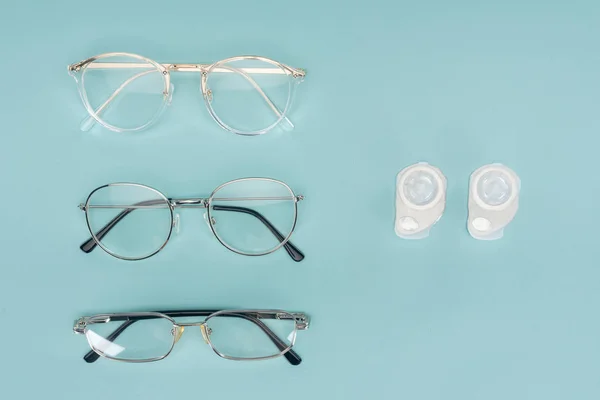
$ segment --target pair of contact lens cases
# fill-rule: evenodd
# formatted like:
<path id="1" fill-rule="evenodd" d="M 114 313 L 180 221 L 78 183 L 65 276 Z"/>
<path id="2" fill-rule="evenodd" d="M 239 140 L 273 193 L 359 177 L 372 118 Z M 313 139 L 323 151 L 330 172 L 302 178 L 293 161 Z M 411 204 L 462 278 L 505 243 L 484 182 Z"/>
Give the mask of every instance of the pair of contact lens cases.
<path id="1" fill-rule="evenodd" d="M 481 240 L 491 240 L 500 239 L 503 235 L 504 228 L 512 221 L 518 209 L 520 186 L 520 179 L 514 171 L 501 164 L 495 163 L 482 166 L 473 172 L 470 177 L 468 207 L 468 231 L 473 238 Z M 447 179 L 440 169 L 425 162 L 421 162 L 405 168 L 397 175 L 396 186 L 396 208 L 395 231 L 398 236 L 405 239 L 422 239 L 428 236 L 431 229 L 444 213 L 446 202 Z"/>

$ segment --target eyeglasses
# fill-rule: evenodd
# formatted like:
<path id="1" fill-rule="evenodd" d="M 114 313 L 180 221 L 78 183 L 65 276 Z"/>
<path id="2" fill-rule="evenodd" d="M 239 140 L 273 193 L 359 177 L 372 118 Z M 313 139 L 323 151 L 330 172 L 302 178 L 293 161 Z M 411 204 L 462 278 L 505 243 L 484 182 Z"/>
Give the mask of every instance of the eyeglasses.
<path id="1" fill-rule="evenodd" d="M 132 183 L 113 183 L 96 188 L 79 208 L 85 212 L 87 224 L 91 237 L 79 247 L 88 254 L 98 246 L 112 256 L 125 260 L 140 260 L 153 256 L 165 247 L 173 232 L 179 232 L 179 214 L 174 213 L 176 208 L 206 208 L 205 219 L 212 232 L 221 244 L 235 253 L 251 256 L 267 255 L 283 247 L 294 261 L 302 261 L 305 255 L 289 241 L 297 223 L 297 203 L 303 199 L 303 195 L 296 195 L 288 185 L 278 180 L 267 178 L 242 178 L 225 183 L 216 188 L 208 198 L 168 198 L 159 191 L 148 186 Z"/>
<path id="2" fill-rule="evenodd" d="M 161 360 L 168 356 L 184 332 L 185 328 L 198 327 L 204 340 L 219 357 L 232 360 L 262 360 L 284 356 L 293 365 L 299 365 L 303 359 L 291 348 L 295 345 L 297 331 L 309 329 L 309 318 L 303 313 L 294 313 L 278 310 L 191 310 L 180 311 L 113 313 L 82 317 L 75 321 L 73 331 L 77 334 L 84 334 L 92 350 L 83 357 L 86 362 L 93 363 L 101 356 L 113 360 L 141 363 Z M 203 322 L 195 322 L 177 323 L 173 318 L 206 317 Z"/>
<path id="3" fill-rule="evenodd" d="M 296 87 L 304 79 L 306 72 L 264 57 L 254 56 L 242 56 L 230 58 L 210 64 L 162 64 L 138 55 L 127 53 L 105 53 L 68 66 L 69 74 L 76 80 L 81 98 L 89 116 L 82 121 L 80 130 L 89 131 L 96 122 L 115 132 L 139 131 L 153 124 L 171 101 L 174 88 L 169 76 L 172 71 L 200 73 L 200 90 L 210 115 L 225 130 L 242 135 L 255 135 L 264 134 L 279 125 L 293 129 L 294 126 L 287 116 L 290 110 Z"/>

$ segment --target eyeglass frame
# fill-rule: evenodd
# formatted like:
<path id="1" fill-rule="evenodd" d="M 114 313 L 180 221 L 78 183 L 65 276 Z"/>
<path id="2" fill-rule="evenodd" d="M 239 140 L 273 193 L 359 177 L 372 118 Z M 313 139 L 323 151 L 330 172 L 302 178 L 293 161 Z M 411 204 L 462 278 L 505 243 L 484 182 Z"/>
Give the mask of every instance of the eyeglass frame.
<path id="1" fill-rule="evenodd" d="M 107 129 L 116 132 L 133 132 L 142 130 L 154 124 L 171 101 L 174 88 L 171 83 L 170 76 L 171 71 L 182 72 L 201 72 L 201 93 L 210 115 L 221 128 L 236 134 L 246 136 L 255 136 L 265 134 L 279 125 L 285 120 L 294 128 L 293 123 L 286 117 L 292 104 L 294 95 L 294 87 L 290 84 L 290 91 L 286 106 L 283 111 L 279 110 L 265 93 L 249 76 L 242 74 L 258 91 L 278 117 L 277 121 L 266 128 L 251 132 L 244 132 L 231 127 L 223 122 L 215 113 L 210 103 L 212 99 L 212 92 L 206 88 L 209 74 L 216 71 L 219 65 L 231 62 L 249 60 L 262 61 L 273 65 L 290 76 L 299 84 L 303 81 L 306 75 L 306 69 L 292 67 L 266 57 L 251 55 L 237 56 L 228 58 L 212 63 L 184 63 L 174 64 L 168 63 L 162 64 L 140 55 L 124 52 L 111 52 L 97 55 L 67 66 L 68 73 L 77 82 L 79 94 L 85 108 L 89 115 L 81 124 L 81 129 L 85 131 L 89 129 L 97 122 Z M 93 109 L 87 97 L 86 91 L 83 85 L 83 80 L 78 78 L 76 74 L 87 68 L 100 59 L 111 57 L 128 57 L 135 58 L 148 63 L 163 75 L 164 82 L 163 103 L 154 117 L 144 125 L 134 128 L 121 128 L 114 126 L 103 120 L 98 115 L 119 92 L 124 86 L 119 87 L 97 110 Z M 135 68 L 136 66 L 126 66 L 132 63 L 124 63 L 120 66 L 114 66 L 115 63 L 98 63 L 94 64 L 101 66 L 91 68 L 102 68 L 101 64 L 107 64 L 104 68 Z M 247 70 L 257 70 L 263 74 L 280 74 L 279 72 L 264 72 L 264 68 L 242 68 L 243 72 Z M 84 129 L 85 125 L 90 123 L 89 117 L 93 119 L 90 128 Z M 128 83 L 131 78 L 123 84 Z"/>
<path id="2" fill-rule="evenodd" d="M 291 312 L 275 309 L 258 310 L 252 309 L 236 309 L 224 310 L 180 310 L 145 312 L 130 312 L 97 314 L 90 316 L 84 316 L 75 320 L 73 327 L 73 333 L 80 335 L 85 335 L 91 350 L 82 358 L 88 363 L 93 363 L 101 357 L 116 361 L 132 363 L 142 363 L 159 361 L 169 356 L 182 335 L 185 327 L 199 326 L 204 340 L 219 357 L 235 361 L 258 361 L 276 358 L 284 356 L 290 364 L 297 366 L 302 362 L 302 358 L 292 349 L 295 344 L 298 331 L 309 329 L 310 319 L 304 312 Z M 168 352 L 162 356 L 139 360 L 133 359 L 123 359 L 110 356 L 95 348 L 86 334 L 88 325 L 98 323 L 107 323 L 111 321 L 125 321 L 122 325 L 116 328 L 106 339 L 111 342 L 136 321 L 154 318 L 167 318 L 173 325 L 173 329 L 178 330 L 173 335 L 173 342 Z M 247 358 L 229 356 L 220 352 L 214 347 L 206 330 L 206 322 L 212 318 L 224 314 L 239 314 L 260 327 L 263 331 L 279 349 L 280 353 L 268 356 Z M 259 319 L 290 319 L 294 318 L 294 334 L 290 344 L 284 349 L 280 349 L 285 343 Z M 203 322 L 177 323 L 173 318 L 197 317 L 206 317 Z"/>
<path id="3" fill-rule="evenodd" d="M 208 198 L 185 198 L 181 199 L 168 198 L 160 191 L 145 184 L 121 182 L 106 184 L 98 187 L 89 194 L 85 203 L 79 204 L 78 208 L 85 212 L 87 226 L 91 237 L 79 246 L 82 251 L 89 254 L 97 246 L 113 257 L 127 261 L 140 261 L 152 257 L 164 249 L 171 238 L 175 223 L 174 212 L 175 208 L 206 208 L 208 224 L 213 234 L 222 245 L 234 253 L 246 256 L 262 256 L 270 254 L 284 247 L 289 256 L 296 262 L 302 261 L 305 256 L 290 240 L 297 224 L 298 211 L 297 206 L 298 202 L 304 200 L 304 196 L 300 194 L 296 195 L 289 185 L 281 181 L 272 178 L 254 177 L 248 177 L 231 180 L 220 185 L 212 192 Z M 214 228 L 210 214 L 211 206 L 215 194 L 223 188 L 231 184 L 252 180 L 272 182 L 283 185 L 293 196 L 289 199 L 294 201 L 294 213 L 292 226 L 288 235 L 284 237 L 267 219 L 257 212 L 261 217 L 256 216 L 275 236 L 279 240 L 280 244 L 268 251 L 260 253 L 245 253 L 227 244 L 219 235 Z M 119 214 L 98 231 L 102 232 L 102 238 L 97 238 L 91 226 L 88 210 L 93 207 L 89 203 L 95 192 L 111 186 L 133 186 L 151 190 L 161 198 L 169 207 L 171 221 L 168 235 L 164 243 L 156 250 L 148 255 L 141 257 L 125 257 L 112 252 L 101 243 L 101 239 L 122 219 Z M 131 210 L 137 208 L 133 206 L 124 210 Z"/>

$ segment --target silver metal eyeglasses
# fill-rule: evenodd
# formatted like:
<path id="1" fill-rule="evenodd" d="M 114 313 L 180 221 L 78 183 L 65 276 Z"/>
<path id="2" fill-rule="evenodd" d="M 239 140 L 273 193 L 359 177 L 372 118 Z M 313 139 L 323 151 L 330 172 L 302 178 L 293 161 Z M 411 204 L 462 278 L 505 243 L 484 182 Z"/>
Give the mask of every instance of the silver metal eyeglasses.
<path id="1" fill-rule="evenodd" d="M 97 123 L 113 131 L 120 132 L 138 131 L 152 125 L 171 102 L 174 86 L 171 82 L 171 72 L 191 72 L 200 74 L 200 90 L 210 115 L 225 130 L 242 135 L 261 135 L 280 125 L 285 129 L 293 129 L 293 125 L 288 116 L 297 86 L 307 74 L 303 69 L 295 68 L 267 58 L 258 56 L 239 56 L 208 64 L 162 64 L 138 55 L 127 53 L 106 53 L 69 65 L 68 72 L 76 80 L 82 101 L 89 115 L 81 122 L 81 130 L 88 131 Z"/>
<path id="2" fill-rule="evenodd" d="M 203 339 L 219 357 L 232 360 L 264 360 L 283 356 L 293 365 L 299 365 L 303 359 L 291 348 L 295 345 L 298 330 L 308 330 L 309 320 L 307 314 L 278 310 L 186 310 L 176 311 L 117 313 L 100 314 L 82 317 L 76 320 L 73 327 L 74 333 L 85 335 L 91 350 L 83 357 L 86 362 L 93 363 L 100 357 L 121 361 L 138 363 L 162 360 L 170 354 L 186 328 L 198 327 Z M 192 317 L 206 317 L 203 321 L 185 322 L 176 322 L 175 318 L 189 318 Z"/>
<path id="3" fill-rule="evenodd" d="M 205 208 L 205 221 L 219 242 L 233 252 L 244 255 L 257 256 L 269 254 L 283 247 L 294 261 L 302 261 L 305 255 L 289 241 L 297 223 L 297 203 L 303 199 L 303 195 L 296 195 L 286 183 L 270 178 L 242 178 L 225 183 L 216 188 L 208 198 L 168 198 L 156 189 L 136 183 L 114 183 L 101 186 L 92 191 L 85 202 L 78 207 L 85 212 L 87 224 L 91 237 L 79 247 L 88 254 L 98 246 L 112 256 L 125 260 L 140 260 L 153 256 L 164 248 L 174 232 L 179 233 L 180 219 L 176 209 L 185 208 Z"/>

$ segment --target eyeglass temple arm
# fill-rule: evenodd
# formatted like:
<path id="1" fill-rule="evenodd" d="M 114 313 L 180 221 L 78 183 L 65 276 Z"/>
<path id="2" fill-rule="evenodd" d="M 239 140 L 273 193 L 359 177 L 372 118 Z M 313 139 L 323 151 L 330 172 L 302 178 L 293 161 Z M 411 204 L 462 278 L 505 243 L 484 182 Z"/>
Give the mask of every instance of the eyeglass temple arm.
<path id="1" fill-rule="evenodd" d="M 242 318 L 255 324 L 266 334 L 281 352 L 290 347 L 282 340 L 265 324 L 259 319 L 268 319 L 277 318 L 268 314 L 261 313 L 254 317 L 253 315 L 242 313 L 231 313 L 224 316 L 229 316 Z M 185 310 L 183 311 L 166 311 L 160 312 L 173 318 L 180 317 L 207 316 L 218 311 L 212 311 L 208 313 L 205 311 L 189 311 Z M 292 349 L 289 349 L 284 355 L 290 364 L 295 365 L 299 365 L 302 361 L 301 357 Z"/>
<path id="2" fill-rule="evenodd" d="M 228 211 L 242 213 L 254 216 L 256 218 L 262 222 L 269 230 L 279 241 L 280 243 L 284 242 L 285 238 L 277 229 L 274 225 L 269 222 L 263 215 L 252 209 L 243 207 L 214 205 L 212 206 L 213 210 L 220 211 Z M 302 261 L 305 257 L 303 253 L 292 243 L 288 240 L 283 246 L 288 254 L 294 261 L 298 262 Z"/>
<path id="3" fill-rule="evenodd" d="M 289 347 L 266 325 L 259 319 L 252 316 L 241 313 L 227 314 L 229 316 L 239 317 L 247 320 L 257 325 L 271 340 L 280 351 L 282 351 Z M 156 316 L 142 316 L 138 317 L 121 317 L 126 321 L 109 335 L 105 339 L 111 342 L 118 338 L 127 328 L 137 321 L 146 319 L 161 318 Z M 217 310 L 190 311 L 162 311 L 158 312 L 173 318 L 182 317 L 208 316 L 219 311 Z M 284 355 L 290 364 L 295 365 L 299 365 L 302 361 L 301 357 L 292 349 L 289 349 Z M 100 356 L 94 350 L 90 350 L 83 358 L 88 363 L 92 363 L 98 360 Z M 118 321 L 119 319 L 112 318 L 113 321 Z"/>
<path id="4" fill-rule="evenodd" d="M 137 74 L 133 76 L 128 79 L 116 89 L 113 93 L 102 105 L 97 108 L 94 112 L 97 116 L 103 111 L 125 87 L 136 79 L 140 78 L 150 73 L 157 72 L 154 70 L 149 70 Z M 94 126 L 97 121 L 90 115 L 83 120 L 79 128 L 83 131 L 88 131 Z"/>
<path id="5" fill-rule="evenodd" d="M 239 212 L 254 216 L 265 225 L 274 236 L 278 239 L 281 244 L 286 238 L 261 214 L 254 210 L 242 207 L 224 206 L 213 206 L 213 210 Z M 95 234 L 97 240 L 101 240 L 109 233 L 111 229 L 131 212 L 136 208 L 127 208 L 122 211 Z M 299 262 L 305 258 L 304 254 L 291 242 L 287 241 L 283 246 L 288 254 L 294 261 Z M 84 253 L 89 253 L 95 249 L 97 244 L 93 237 L 91 237 L 79 247 Z M 163 204 L 163 200 L 151 200 L 140 202 L 135 204 L 135 206 L 145 206 Z"/>
<path id="6" fill-rule="evenodd" d="M 112 342 L 131 325 L 137 320 L 127 320 L 108 336 L 107 335 L 106 340 Z M 83 358 L 87 363 L 92 363 L 96 361 L 100 356 L 94 350 L 90 350 Z"/>
<path id="7" fill-rule="evenodd" d="M 239 74 L 245 78 L 258 92 L 263 98 L 269 107 L 270 107 L 277 117 L 282 118 L 282 112 L 281 112 L 264 92 L 252 77 L 251 77 L 245 72 L 241 69 L 234 68 L 230 66 L 223 65 L 219 67 Z M 291 128 L 295 128 L 293 124 L 285 115 L 283 119 L 289 124 Z"/>
<path id="8" fill-rule="evenodd" d="M 281 112 L 264 92 L 252 77 L 251 77 L 241 69 L 237 69 L 229 66 L 220 66 L 219 68 L 240 74 L 243 77 L 256 89 L 276 115 L 280 118 L 283 116 Z M 125 87 L 135 80 L 144 76 L 150 73 L 156 73 L 155 69 L 147 71 L 141 72 L 131 77 L 118 87 L 106 101 L 93 112 L 97 117 L 103 111 Z M 97 122 L 95 118 L 90 115 L 83 120 L 80 126 L 81 131 L 89 131 L 95 124 Z M 284 120 L 294 129 L 294 126 L 287 116 L 284 116 Z"/>

